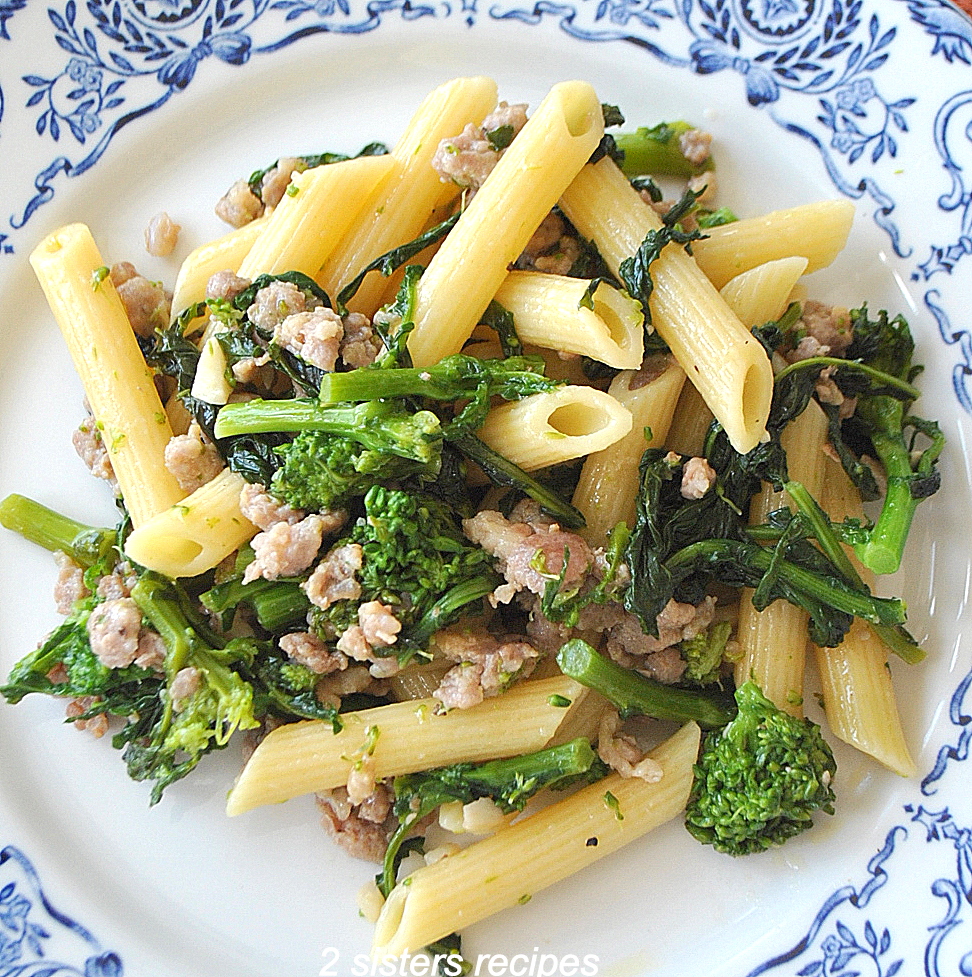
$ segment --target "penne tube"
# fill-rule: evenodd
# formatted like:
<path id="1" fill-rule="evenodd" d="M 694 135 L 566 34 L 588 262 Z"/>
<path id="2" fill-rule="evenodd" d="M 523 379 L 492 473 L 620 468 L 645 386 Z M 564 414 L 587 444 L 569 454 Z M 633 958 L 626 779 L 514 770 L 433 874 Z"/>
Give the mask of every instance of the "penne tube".
<path id="1" fill-rule="evenodd" d="M 186 496 L 164 462 L 164 450 L 173 433 L 155 385 L 153 372 L 144 361 L 128 317 L 89 229 L 81 223 L 67 225 L 47 236 L 30 254 L 30 261 L 67 345 L 101 435 L 133 524 L 138 527 Z"/>
<path id="2" fill-rule="evenodd" d="M 882 641 L 865 622 L 856 619 L 841 644 L 834 648 L 814 647 L 814 655 L 820 677 L 824 708 L 828 724 L 835 736 L 871 757 L 901 776 L 910 777 L 916 774 L 916 766 L 908 747 L 900 718 L 888 662 L 888 652 Z M 863 510 L 859 492 L 838 464 L 827 460 L 822 502 L 831 519 L 862 518 Z M 874 575 L 859 564 L 851 549 L 847 548 L 849 557 L 866 583 L 873 587 Z"/>
<path id="3" fill-rule="evenodd" d="M 256 219 L 224 235 L 193 250 L 183 262 L 179 270 L 174 288 L 171 308 L 174 319 L 186 308 L 206 298 L 209 279 L 218 272 L 228 270 L 236 272 L 270 219 L 268 215 Z"/>
<path id="4" fill-rule="evenodd" d="M 491 410 L 477 433 L 483 442 L 524 470 L 532 471 L 581 457 L 603 449 L 621 439 L 632 429 L 631 412 L 609 394 L 588 386 L 564 386 L 549 392 L 535 394 L 518 401 L 503 404 Z"/>
<path id="5" fill-rule="evenodd" d="M 640 371 L 621 371 L 612 382 L 608 393 L 631 412 L 633 421 L 631 430 L 622 438 L 600 451 L 589 454 L 584 463 L 573 497 L 573 505 L 585 515 L 586 524 L 583 535 L 593 546 L 605 545 L 610 532 L 618 522 L 625 522 L 630 527 L 634 526 L 639 483 L 639 464 L 645 449 L 665 444 L 677 401 L 685 380 L 685 373 L 673 358 L 666 356 L 648 360 Z"/>
<path id="6" fill-rule="evenodd" d="M 694 384 L 686 383 L 682 387 L 669 430 L 666 444 L 670 449 L 688 457 L 703 455 L 705 440 L 714 417 Z"/>
<path id="7" fill-rule="evenodd" d="M 663 776 L 656 784 L 612 774 L 470 846 L 410 874 L 392 890 L 377 920 L 372 955 L 378 960 L 416 951 L 447 935 L 528 900 L 535 893 L 583 869 L 678 815 L 684 808 L 690 792 L 700 740 L 700 727 L 690 722 L 649 754 L 663 767 Z"/>
<path id="8" fill-rule="evenodd" d="M 358 157 L 316 167 L 293 174 L 288 188 L 239 268 L 239 276 L 253 279 L 262 273 L 277 274 L 287 271 L 299 271 L 313 277 L 344 235 L 354 223 L 369 197 L 400 165 L 392 155 Z"/>
<path id="9" fill-rule="evenodd" d="M 507 275 L 508 266 L 517 259 L 538 227 L 597 146 L 603 134 L 603 115 L 598 97 L 591 86 L 582 82 L 564 82 L 553 87 L 499 160 L 433 258 L 417 285 L 414 328 L 407 341 L 414 366 L 424 367 L 460 350 Z"/>
<path id="10" fill-rule="evenodd" d="M 765 262 L 785 257 L 802 256 L 808 260 L 807 274 L 828 266 L 845 246 L 854 217 L 854 204 L 842 199 L 821 201 L 786 209 L 708 229 L 706 238 L 693 243 L 693 253 L 699 266 L 716 288 L 720 288 L 737 275 Z"/>
<path id="11" fill-rule="evenodd" d="M 145 522 L 130 534 L 125 544 L 125 554 L 143 566 L 172 578 L 196 576 L 214 567 L 255 535 L 258 529 L 241 513 L 239 501 L 244 479 L 228 468 L 180 502 Z"/>
<path id="12" fill-rule="evenodd" d="M 569 353 L 587 356 L 617 369 L 637 370 L 644 354 L 644 328 L 640 304 L 621 291 L 605 283 L 599 284 L 591 299 L 592 308 L 581 304 L 591 285 L 591 281 L 544 273 L 514 271 L 507 276 L 496 295 L 496 301 L 513 315 L 517 333 L 522 342 Z"/>
<path id="13" fill-rule="evenodd" d="M 804 274 L 808 264 L 808 260 L 800 255 L 766 262 L 736 276 L 720 289 L 720 293 L 746 328 L 753 328 L 778 319 L 785 310 L 797 280 Z"/>
<path id="14" fill-rule="evenodd" d="M 376 257 L 417 237 L 439 210 L 458 196 L 459 187 L 443 182 L 431 163 L 441 141 L 460 133 L 467 124 L 479 125 L 496 104 L 496 82 L 486 77 L 456 78 L 428 94 L 390 154 L 399 164 L 389 180 L 377 189 L 361 212 L 361 219 L 333 251 L 320 270 L 318 281 L 332 297 Z M 349 309 L 371 315 L 381 304 L 389 281 L 380 274 L 374 273 L 366 278 L 349 304 Z"/>
<path id="15" fill-rule="evenodd" d="M 652 266 L 653 289 L 650 301 L 651 320 L 720 422 L 736 450 L 744 454 L 757 445 L 764 433 L 772 396 L 773 376 L 770 362 L 761 345 L 742 324 L 688 254 L 679 246 L 668 246 Z M 580 233 L 593 242 L 613 272 L 617 275 L 622 261 L 634 255 L 648 234 L 662 227 L 660 218 L 643 200 L 609 157 L 585 167 L 562 196 L 561 207 Z"/>
<path id="16" fill-rule="evenodd" d="M 263 805 L 345 785 L 352 768 L 366 749 L 373 758 L 376 778 L 382 779 L 461 762 L 477 762 L 530 752 L 543 748 L 587 694 L 586 688 L 562 675 L 547 679 L 524 681 L 474 707 L 437 713 L 438 700 L 430 698 L 390 704 L 341 715 L 342 729 L 336 734 L 330 722 L 311 720 L 279 726 L 263 739 L 243 769 L 227 799 L 227 813 L 232 816 Z M 571 706 L 558 705 L 559 697 L 571 700 Z"/>
<path id="17" fill-rule="evenodd" d="M 753 608 L 751 588 L 744 588 L 741 596 L 736 637 L 742 651 L 735 668 L 735 680 L 737 687 L 750 679 L 754 680 L 765 696 L 779 708 L 795 716 L 802 716 L 803 687 L 807 639 L 807 612 L 783 599 L 778 599 L 761 611 Z M 802 483 L 816 500 L 821 496 L 827 438 L 827 417 L 817 403 L 812 399 L 806 410 L 783 430 L 781 440 L 787 455 L 787 467 L 791 478 Z M 761 492 L 751 501 L 750 524 L 764 523 L 767 514 L 788 504 L 786 493 L 773 491 L 772 486 L 764 483 Z"/>

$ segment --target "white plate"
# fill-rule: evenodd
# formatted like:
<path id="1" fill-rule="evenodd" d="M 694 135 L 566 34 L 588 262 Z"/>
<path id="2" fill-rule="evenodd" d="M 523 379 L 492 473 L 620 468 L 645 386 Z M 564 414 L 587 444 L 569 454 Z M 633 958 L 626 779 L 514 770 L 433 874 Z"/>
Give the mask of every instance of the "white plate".
<path id="1" fill-rule="evenodd" d="M 824 297 L 908 314 L 928 366 L 920 412 L 941 418 L 949 439 L 942 491 L 919 515 L 899 585 L 910 601 L 911 626 L 929 650 L 921 668 L 895 667 L 902 711 L 921 777 L 904 782 L 841 748 L 837 816 L 778 851 L 737 861 L 698 846 L 674 823 L 553 890 L 466 933 L 465 949 L 482 974 L 541 973 L 575 953 L 600 975 L 723 975 L 972 974 L 967 928 L 972 914 L 972 777 L 967 763 L 971 704 L 965 697 L 972 666 L 968 622 L 972 338 L 967 324 L 972 278 L 972 143 L 972 24 L 940 0 L 495 0 L 217 0 L 91 0 L 86 4 L 0 0 L 0 451 L 0 494 L 21 491 L 87 522 L 113 521 L 104 487 L 89 479 L 68 444 L 81 412 L 81 390 L 25 261 L 33 243 L 60 222 L 86 220 L 109 260 L 132 259 L 149 275 L 173 281 L 177 258 L 220 230 L 210 207 L 230 181 L 285 153 L 356 148 L 375 137 L 393 141 L 420 97 L 455 74 L 491 73 L 507 99 L 537 102 L 551 82 L 587 77 L 637 125 L 684 116 L 714 132 L 723 200 L 743 215 L 842 194 L 857 200 L 858 212 L 849 249 L 816 287 Z M 161 977 L 306 977 L 362 973 L 371 930 L 357 915 L 353 894 L 373 870 L 329 846 L 309 799 L 227 820 L 221 804 L 239 762 L 232 750 L 210 759 L 150 810 L 147 787 L 129 782 L 116 752 L 66 726 L 58 703 L 32 696 L 15 708 L 0 703 L 0 977 L 39 973 Z M 49 557 L 5 532 L 0 538 L 0 668 L 5 673 L 57 619 L 49 595 L 54 574 Z M 140 236 L 149 217 L 164 207 L 184 228 L 177 256 L 163 262 L 145 257 Z"/>

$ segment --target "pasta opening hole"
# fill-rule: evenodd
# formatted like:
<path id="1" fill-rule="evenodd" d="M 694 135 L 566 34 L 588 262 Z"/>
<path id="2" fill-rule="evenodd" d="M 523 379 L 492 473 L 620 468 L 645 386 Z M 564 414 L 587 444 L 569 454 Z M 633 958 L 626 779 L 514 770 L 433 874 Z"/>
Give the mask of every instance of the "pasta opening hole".
<path id="1" fill-rule="evenodd" d="M 761 434 L 767 420 L 766 411 L 768 406 L 764 401 L 762 394 L 765 387 L 761 380 L 759 367 L 755 364 L 750 364 L 745 373 L 742 386 L 742 416 L 748 432 L 756 438 Z"/>
<path id="2" fill-rule="evenodd" d="M 586 402 L 565 404 L 555 409 L 548 418 L 548 423 L 557 433 L 569 437 L 585 437 L 597 433 L 605 428 L 610 422 L 610 418 L 606 412 Z"/>
<path id="3" fill-rule="evenodd" d="M 595 116 L 586 99 L 570 99 L 567 104 L 563 105 L 564 111 L 564 121 L 571 136 L 576 138 L 587 135 L 595 123 Z M 601 110 L 598 108 L 597 119 L 601 118 Z"/>
<path id="4" fill-rule="evenodd" d="M 593 304 L 593 311 L 603 322 L 608 330 L 610 338 L 619 348 L 627 350 L 629 348 L 630 332 L 615 308 L 611 305 L 595 297 Z"/>

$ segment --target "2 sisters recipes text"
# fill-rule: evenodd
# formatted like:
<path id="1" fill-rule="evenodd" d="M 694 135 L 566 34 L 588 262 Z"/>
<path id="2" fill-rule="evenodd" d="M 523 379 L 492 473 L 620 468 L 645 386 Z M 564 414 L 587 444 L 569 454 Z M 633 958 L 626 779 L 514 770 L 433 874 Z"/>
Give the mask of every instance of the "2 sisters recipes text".
<path id="1" fill-rule="evenodd" d="M 75 725 L 113 738 L 134 779 L 151 781 L 151 802 L 242 729 L 251 752 L 227 803 L 230 814 L 314 792 L 326 831 L 344 848 L 381 866 L 360 905 L 375 922 L 374 954 L 458 953 L 458 930 L 518 902 L 678 815 L 696 838 L 732 855 L 763 851 L 810 827 L 817 812 L 833 813 L 835 760 L 822 730 L 802 715 L 805 659 L 817 668 L 829 731 L 904 777 L 914 774 L 885 661 L 892 652 L 913 665 L 924 656 L 906 629 L 903 602 L 871 593 L 875 575 L 898 570 L 915 506 L 938 489 L 939 427 L 914 414 L 916 364 L 907 322 L 864 305 L 848 310 L 810 299 L 802 277 L 837 258 L 854 218 L 850 202 L 826 201 L 741 220 L 719 205 L 708 135 L 682 121 L 634 130 L 584 82 L 558 83 L 535 110 L 498 101 L 491 79 L 464 77 L 431 92 L 392 149 L 374 143 L 352 158 L 331 154 L 284 159 L 234 185 L 216 209 L 235 229 L 187 256 L 171 296 L 126 263 L 107 268 L 86 226 L 68 225 L 43 240 L 30 258 L 70 349 L 92 411 L 74 440 L 93 472 L 111 482 L 121 511 L 117 527 L 92 528 L 18 495 L 0 503 L 2 524 L 55 553 L 62 624 L 13 668 L 1 692 L 13 704 L 32 691 L 63 697 Z M 160 217 L 147 242 L 155 253 L 172 250 L 178 229 Z"/>

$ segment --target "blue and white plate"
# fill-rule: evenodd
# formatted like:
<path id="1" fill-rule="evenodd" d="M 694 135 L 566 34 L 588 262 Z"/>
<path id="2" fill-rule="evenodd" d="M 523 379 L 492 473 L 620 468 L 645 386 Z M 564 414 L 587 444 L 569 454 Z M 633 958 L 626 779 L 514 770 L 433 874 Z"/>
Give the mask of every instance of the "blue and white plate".
<path id="1" fill-rule="evenodd" d="M 949 439 L 942 492 L 918 515 L 905 569 L 893 583 L 909 599 L 912 628 L 929 650 L 924 666 L 894 668 L 904 722 L 921 774 L 907 782 L 840 748 L 837 815 L 779 851 L 737 861 L 700 847 L 675 822 L 564 884 L 467 932 L 464 947 L 481 974 L 548 974 L 554 956 L 567 974 L 572 953 L 601 977 L 796 975 L 827 977 L 972 974 L 972 832 L 970 572 L 972 377 L 972 22 L 943 0 L 87 0 L 0 0 L 0 494 L 21 491 L 89 523 L 114 521 L 110 500 L 71 451 L 70 434 L 82 414 L 82 393 L 25 259 L 36 240 L 59 224 L 79 219 L 90 224 L 108 261 L 132 259 L 146 274 L 172 282 L 179 257 L 220 230 L 211 205 L 233 180 L 287 153 L 355 149 L 375 138 L 394 141 L 414 106 L 435 85 L 458 74 L 487 73 L 499 79 L 502 97 L 536 103 L 552 82 L 586 77 L 636 125 L 684 117 L 714 132 L 723 202 L 744 215 L 839 195 L 856 201 L 857 216 L 848 250 L 811 285 L 820 297 L 906 313 L 917 335 L 926 370 L 921 413 L 941 418 Z M 129 782 L 115 750 L 63 724 L 61 704 L 30 696 L 19 707 L 0 705 L 0 977 L 82 975 L 92 977 L 309 977 L 366 973 L 371 927 L 359 918 L 353 896 L 374 868 L 348 859 L 325 839 L 310 798 L 228 820 L 222 802 L 240 761 L 232 749 L 213 757 L 151 809 L 146 786 Z M 5 532 L 0 538 L 0 669 L 4 673 L 55 623 L 50 558 Z M 162 208 L 184 227 L 178 253 L 164 261 L 143 254 L 142 228 Z"/>

